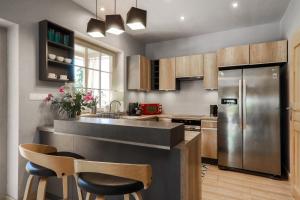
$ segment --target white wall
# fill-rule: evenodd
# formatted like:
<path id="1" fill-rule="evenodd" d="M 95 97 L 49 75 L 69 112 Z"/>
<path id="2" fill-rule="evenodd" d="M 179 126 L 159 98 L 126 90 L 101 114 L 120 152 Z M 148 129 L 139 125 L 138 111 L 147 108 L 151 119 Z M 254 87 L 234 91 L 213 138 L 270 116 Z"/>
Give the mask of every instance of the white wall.
<path id="1" fill-rule="evenodd" d="M 3 98 L 0 98 L 0 180 L 6 180 L 6 154 L 7 128 L 7 99 L 4 97 L 7 97 L 7 29 L 3 27 L 0 26 L 0 96 Z M 0 199 L 4 197 L 6 193 L 6 184 L 0 184 Z"/>
<path id="2" fill-rule="evenodd" d="M 25 163 L 23 159 L 18 160 L 17 147 L 18 143 L 25 143 L 37 141 L 38 135 L 36 130 L 37 126 L 44 124 L 41 102 L 37 101 L 29 101 L 29 93 L 42 93 L 55 92 L 59 84 L 42 82 L 38 80 L 38 21 L 48 19 L 62 25 L 81 33 L 85 34 L 86 30 L 86 25 L 90 17 L 92 17 L 91 13 L 76 5 L 70 0 L 5 0 L 0 0 L 0 17 L 15 23 L 19 25 L 19 33 L 12 42 L 17 42 L 20 50 L 13 55 L 19 55 L 15 62 L 19 61 L 18 70 L 14 72 L 18 77 L 15 83 L 11 83 L 10 87 L 11 93 L 15 92 L 18 96 L 17 100 L 9 103 L 15 103 L 20 107 L 17 111 L 20 116 L 15 119 L 15 125 L 18 135 L 12 135 L 14 143 L 10 144 L 9 148 L 13 149 L 14 154 L 8 157 L 12 173 L 15 177 L 10 177 L 7 190 L 9 195 L 16 199 L 22 195 L 24 191 L 24 186 L 27 176 L 24 169 Z M 120 36 L 110 36 L 101 40 L 103 42 L 114 48 L 119 49 L 123 56 L 135 54 L 144 54 L 144 45 L 126 34 Z M 118 63 L 124 64 L 124 59 Z M 16 83 L 18 88 L 13 88 Z M 20 91 L 18 95 L 18 90 Z"/>
<path id="3" fill-rule="evenodd" d="M 209 52 L 214 52 L 219 48 L 237 45 L 261 42 L 266 41 L 282 39 L 280 29 L 280 24 L 279 23 L 274 23 L 244 28 L 196 36 L 192 37 L 149 44 L 146 45 L 146 56 L 152 59 L 167 57 L 186 55 Z M 128 92 L 128 102 L 132 102 L 136 101 L 148 103 L 162 103 L 163 107 L 165 113 L 186 114 L 209 114 L 209 105 L 213 104 L 217 104 L 217 100 L 218 96 L 217 91 L 208 91 L 203 89 L 203 81 L 187 81 L 181 82 L 181 90 L 176 92 L 156 92 L 146 93 Z"/>
<path id="4" fill-rule="evenodd" d="M 300 1 L 298 0 L 292 0 L 289 5 L 281 21 L 281 31 L 283 36 L 287 38 L 291 39 L 292 35 L 295 31 L 300 30 L 300 11 L 299 13 L 300 5 Z"/>

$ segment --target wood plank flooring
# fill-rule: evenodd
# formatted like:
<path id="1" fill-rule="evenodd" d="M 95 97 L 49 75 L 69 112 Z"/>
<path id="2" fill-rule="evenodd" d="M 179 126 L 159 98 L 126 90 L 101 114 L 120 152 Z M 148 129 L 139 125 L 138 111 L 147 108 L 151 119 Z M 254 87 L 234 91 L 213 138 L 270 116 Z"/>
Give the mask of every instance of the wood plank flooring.
<path id="1" fill-rule="evenodd" d="M 291 193 L 290 185 L 288 181 L 280 181 L 274 180 L 267 178 L 244 174 L 235 172 L 219 170 L 216 166 L 209 166 L 206 174 L 203 179 L 202 190 L 202 200 L 294 200 Z"/>

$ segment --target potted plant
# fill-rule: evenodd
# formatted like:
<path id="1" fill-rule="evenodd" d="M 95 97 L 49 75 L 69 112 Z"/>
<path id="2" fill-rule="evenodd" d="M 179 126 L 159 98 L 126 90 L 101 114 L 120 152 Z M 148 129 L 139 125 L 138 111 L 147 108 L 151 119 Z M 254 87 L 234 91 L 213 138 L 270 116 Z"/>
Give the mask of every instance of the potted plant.
<path id="1" fill-rule="evenodd" d="M 87 107 L 91 109 L 91 114 L 96 114 L 97 112 L 98 97 L 93 95 L 93 93 L 89 91 L 89 93 L 88 91 L 84 97 L 84 100 L 87 105 Z"/>
<path id="2" fill-rule="evenodd" d="M 66 85 L 59 88 L 58 90 L 58 94 L 54 97 L 53 94 L 48 94 L 47 98 L 46 96 L 45 102 L 50 103 L 53 107 L 57 109 L 59 114 L 61 115 L 63 114 L 67 114 L 68 119 L 74 119 L 80 116 L 81 112 L 92 105 L 93 105 L 93 101 L 92 100 L 96 99 L 92 94 L 91 92 L 86 92 L 86 93 L 81 90 L 77 89 L 71 84 L 66 84 Z"/>

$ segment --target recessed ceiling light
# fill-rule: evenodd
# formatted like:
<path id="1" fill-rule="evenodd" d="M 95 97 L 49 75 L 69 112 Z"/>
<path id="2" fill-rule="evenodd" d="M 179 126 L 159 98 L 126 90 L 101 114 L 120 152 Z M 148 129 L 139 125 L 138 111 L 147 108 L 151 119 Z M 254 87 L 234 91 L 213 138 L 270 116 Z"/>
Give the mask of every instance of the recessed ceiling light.
<path id="1" fill-rule="evenodd" d="M 238 2 L 233 2 L 232 5 L 233 8 L 237 8 L 239 6 Z"/>
<path id="2" fill-rule="evenodd" d="M 183 17 L 182 15 L 180 18 L 181 21 L 184 21 L 185 19 L 184 15 Z"/>
<path id="3" fill-rule="evenodd" d="M 105 11 L 105 8 L 103 7 L 100 8 L 101 11 Z"/>

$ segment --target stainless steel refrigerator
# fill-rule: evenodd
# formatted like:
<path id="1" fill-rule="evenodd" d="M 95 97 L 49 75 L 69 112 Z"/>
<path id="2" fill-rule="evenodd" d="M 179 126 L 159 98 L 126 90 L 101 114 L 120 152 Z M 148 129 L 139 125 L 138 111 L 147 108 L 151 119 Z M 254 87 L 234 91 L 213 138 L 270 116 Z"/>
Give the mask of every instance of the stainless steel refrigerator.
<path id="1" fill-rule="evenodd" d="M 273 67 L 251 68 L 243 69 L 225 70 L 219 71 L 219 88 L 218 129 L 218 165 L 221 167 L 235 168 L 276 175 L 281 175 L 281 152 L 280 121 L 280 66 Z"/>

